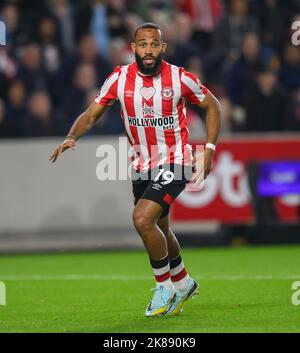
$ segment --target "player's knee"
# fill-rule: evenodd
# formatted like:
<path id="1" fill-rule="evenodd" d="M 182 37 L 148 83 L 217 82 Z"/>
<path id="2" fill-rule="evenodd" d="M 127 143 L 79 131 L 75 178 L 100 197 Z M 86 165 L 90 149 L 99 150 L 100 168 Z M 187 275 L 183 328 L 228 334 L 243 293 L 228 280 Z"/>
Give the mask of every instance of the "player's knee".
<path id="1" fill-rule="evenodd" d="M 144 234 L 149 232 L 150 231 L 151 231 L 155 224 L 154 220 L 146 214 L 145 213 L 145 212 L 137 207 L 137 208 L 134 209 L 133 214 L 132 216 L 134 225 L 137 230 L 140 234 Z"/>

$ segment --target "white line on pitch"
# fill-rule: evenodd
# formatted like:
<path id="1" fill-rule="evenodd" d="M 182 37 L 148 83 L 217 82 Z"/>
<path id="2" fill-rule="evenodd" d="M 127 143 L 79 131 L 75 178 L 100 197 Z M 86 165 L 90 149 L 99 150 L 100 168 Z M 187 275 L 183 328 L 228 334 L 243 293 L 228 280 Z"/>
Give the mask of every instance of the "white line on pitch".
<path id="1" fill-rule="evenodd" d="M 100 281 L 98 280 L 117 281 L 136 281 L 140 280 L 142 281 L 151 280 L 153 276 L 137 276 L 115 275 L 79 275 L 75 274 L 57 275 L 33 275 L 8 275 L 0 276 L 0 280 L 5 281 L 42 281 L 55 280 L 72 281 L 91 280 Z M 222 280 L 226 281 L 247 280 L 287 280 L 300 279 L 300 274 L 298 275 L 263 275 L 251 276 L 227 275 L 213 276 L 193 275 L 194 278 L 200 280 Z"/>

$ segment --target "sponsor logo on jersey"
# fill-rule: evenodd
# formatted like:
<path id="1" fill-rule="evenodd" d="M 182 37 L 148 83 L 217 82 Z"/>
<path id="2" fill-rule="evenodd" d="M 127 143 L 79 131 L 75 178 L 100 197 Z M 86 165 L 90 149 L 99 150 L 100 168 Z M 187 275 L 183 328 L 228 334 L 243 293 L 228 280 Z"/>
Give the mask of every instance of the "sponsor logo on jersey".
<path id="1" fill-rule="evenodd" d="M 154 107 L 152 106 L 150 107 L 146 105 L 148 104 L 144 103 L 143 107 L 142 111 L 143 109 L 143 115 L 144 117 L 148 116 L 152 116 L 153 118 L 154 114 Z"/>
<path id="2" fill-rule="evenodd" d="M 174 117 L 172 116 L 165 116 L 167 117 L 163 117 L 155 118 L 157 117 L 150 118 L 146 118 L 128 117 L 128 123 L 130 126 L 145 127 L 161 127 L 163 131 L 164 130 L 169 130 L 174 129 Z"/>
<path id="3" fill-rule="evenodd" d="M 126 90 L 125 92 L 125 96 L 128 97 L 132 97 L 134 93 L 132 90 Z"/>

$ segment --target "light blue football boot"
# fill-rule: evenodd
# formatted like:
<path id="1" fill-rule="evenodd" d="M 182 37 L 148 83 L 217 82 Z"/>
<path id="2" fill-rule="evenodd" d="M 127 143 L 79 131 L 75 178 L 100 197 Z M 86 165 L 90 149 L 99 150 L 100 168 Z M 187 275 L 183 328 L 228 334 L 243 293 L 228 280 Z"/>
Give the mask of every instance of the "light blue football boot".
<path id="1" fill-rule="evenodd" d="M 183 289 L 179 289 L 176 293 L 176 295 L 175 299 L 167 311 L 164 315 L 169 315 L 169 314 L 173 315 L 177 315 L 181 313 L 183 309 L 184 303 L 189 299 L 193 297 L 197 294 L 199 293 L 199 285 L 194 279 L 190 278 L 189 277 L 187 287 Z"/>
<path id="2" fill-rule="evenodd" d="M 175 291 L 173 287 L 165 287 L 161 285 L 157 285 L 156 288 L 153 288 L 154 293 L 153 297 L 144 313 L 147 317 L 160 316 L 167 312 L 167 311 L 175 298 Z"/>

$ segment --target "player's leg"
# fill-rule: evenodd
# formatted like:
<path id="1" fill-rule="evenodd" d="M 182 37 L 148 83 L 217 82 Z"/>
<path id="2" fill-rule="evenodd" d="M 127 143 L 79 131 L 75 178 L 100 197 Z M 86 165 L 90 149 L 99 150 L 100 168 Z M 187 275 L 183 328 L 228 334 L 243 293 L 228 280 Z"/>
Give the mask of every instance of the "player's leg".
<path id="1" fill-rule="evenodd" d="M 160 218 L 158 222 L 158 225 L 160 229 L 161 229 L 165 236 L 167 241 L 168 253 L 170 261 L 171 260 L 176 258 L 180 255 L 181 249 L 178 241 L 172 230 L 170 229 L 169 224 L 169 214 L 166 214 L 166 215 Z"/>
<path id="2" fill-rule="evenodd" d="M 159 219 L 168 214 L 169 209 L 172 203 L 180 193 L 184 190 L 187 180 L 182 174 L 175 174 L 183 167 L 173 165 L 169 170 L 167 165 L 154 172 L 154 177 L 149 180 L 146 184 L 137 179 L 133 184 L 133 192 L 137 201 L 133 216 L 133 220 L 136 228 L 142 239 L 148 252 L 157 283 L 156 291 L 153 299 L 145 312 L 147 316 L 152 316 L 158 313 L 165 313 L 165 306 L 157 311 L 156 308 L 161 304 L 159 298 L 162 298 L 162 294 L 157 292 L 157 287 L 162 289 L 172 287 L 172 291 L 174 287 L 170 278 L 171 277 L 167 238 L 163 239 L 164 234 L 158 226 Z M 172 312 L 175 314 L 181 312 L 183 304 L 190 296 L 196 292 L 198 285 L 192 278 L 188 285 L 184 289 L 179 289 L 176 298 L 177 302 L 176 307 L 169 305 L 168 310 L 172 307 Z M 180 256 L 178 255 L 174 264 L 175 271 L 180 270 L 180 277 L 184 272 L 182 268 L 183 264 Z M 176 255 L 176 238 L 173 233 L 167 233 L 169 241 L 174 243 L 172 249 Z M 180 248 L 178 243 L 177 254 Z"/>
<path id="3" fill-rule="evenodd" d="M 170 260 L 170 267 L 171 279 L 175 289 L 176 293 L 176 297 L 174 301 L 171 305 L 166 314 L 179 315 L 183 309 L 183 306 L 186 300 L 193 297 L 194 295 L 198 293 L 199 284 L 194 280 L 190 278 L 183 262 L 181 255 L 181 249 L 178 241 L 175 235 L 171 229 L 169 225 L 169 216 L 168 214 L 158 220 L 158 225 L 165 235 L 167 240 L 169 258 Z"/>
<path id="4" fill-rule="evenodd" d="M 169 225 L 169 214 L 164 217 L 159 219 L 158 225 L 165 235 L 167 240 L 168 252 L 169 256 L 170 264 L 171 279 L 176 291 L 180 289 L 184 289 L 188 286 L 189 280 L 189 276 L 182 259 L 181 250 L 179 243 L 175 235 Z"/>
<path id="5" fill-rule="evenodd" d="M 146 248 L 149 255 L 150 259 L 157 261 L 168 256 L 167 242 L 165 237 L 162 231 L 157 225 L 157 223 L 163 210 L 161 206 L 155 202 L 151 200 L 143 199 L 139 199 L 134 209 L 133 214 L 133 221 L 134 225 L 140 236 Z"/>
<path id="6" fill-rule="evenodd" d="M 133 189 L 135 207 L 133 213 L 133 222 L 140 236 L 143 241 L 153 267 L 155 266 L 154 276 L 157 272 L 156 281 L 159 284 L 170 284 L 170 275 L 163 273 L 163 269 L 159 267 L 169 266 L 169 260 L 167 250 L 167 244 L 166 239 L 163 233 L 157 225 L 157 222 L 161 215 L 164 211 L 162 205 L 152 200 L 142 198 L 149 186 L 149 181 L 139 180 L 133 181 Z"/>
<path id="7" fill-rule="evenodd" d="M 178 241 L 175 235 L 171 229 L 169 225 L 169 214 L 159 220 L 158 223 L 159 228 L 162 230 L 167 240 L 167 244 L 170 263 L 170 267 L 171 279 L 176 291 L 186 288 L 188 284 L 189 280 L 189 276 L 182 259 L 181 254 L 181 249 Z"/>
<path id="8" fill-rule="evenodd" d="M 175 297 L 174 287 L 171 280 L 169 257 L 168 258 L 167 242 L 163 233 L 157 225 L 157 223 L 164 209 L 157 203 L 151 200 L 144 199 L 140 198 L 136 204 L 133 214 L 133 223 L 143 242 L 147 250 L 156 281 L 156 286 L 154 295 L 145 312 L 145 316 L 156 316 L 166 313 Z"/>

